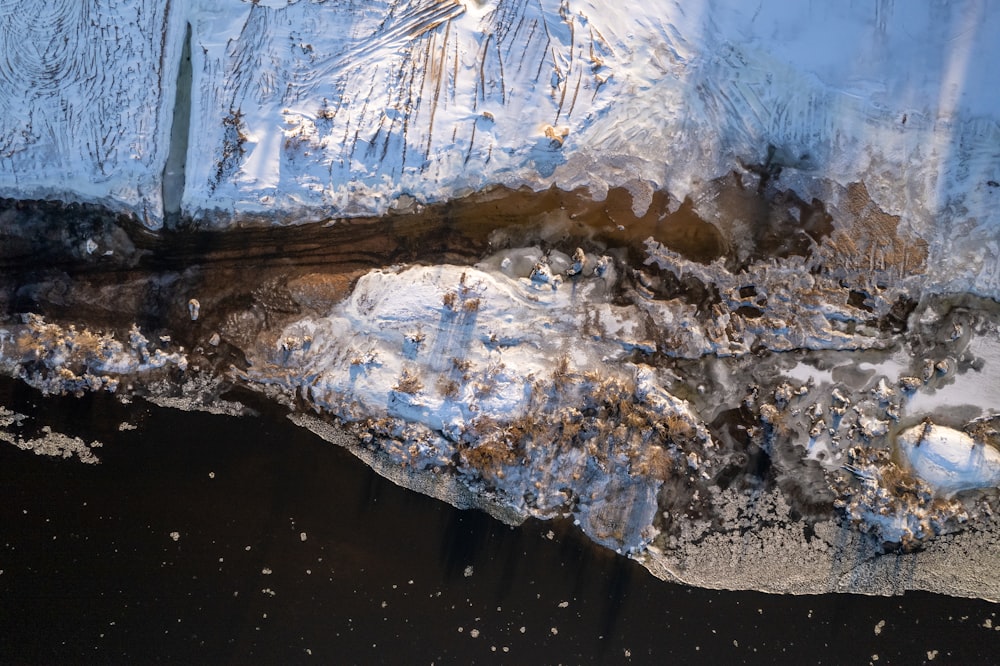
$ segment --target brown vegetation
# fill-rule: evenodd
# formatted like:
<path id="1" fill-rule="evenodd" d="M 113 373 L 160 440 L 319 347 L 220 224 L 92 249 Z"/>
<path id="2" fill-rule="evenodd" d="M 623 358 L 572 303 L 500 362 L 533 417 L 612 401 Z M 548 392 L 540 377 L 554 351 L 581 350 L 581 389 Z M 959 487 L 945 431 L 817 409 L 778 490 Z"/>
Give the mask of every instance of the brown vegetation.
<path id="1" fill-rule="evenodd" d="M 398 392 L 412 395 L 417 393 L 423 389 L 423 384 L 420 380 L 419 373 L 414 372 L 407 368 L 404 368 L 399 380 L 393 390 Z"/>

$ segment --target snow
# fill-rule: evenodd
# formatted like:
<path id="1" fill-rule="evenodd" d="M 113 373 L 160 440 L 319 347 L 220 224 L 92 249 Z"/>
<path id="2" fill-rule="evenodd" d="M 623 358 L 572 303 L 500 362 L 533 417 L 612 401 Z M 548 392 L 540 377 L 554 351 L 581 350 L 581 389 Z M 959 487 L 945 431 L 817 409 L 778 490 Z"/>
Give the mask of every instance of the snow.
<path id="1" fill-rule="evenodd" d="M 963 432 L 928 422 L 902 432 L 898 439 L 901 450 L 916 474 L 942 494 L 949 495 L 964 490 L 995 486 L 1000 484 L 1000 451 L 990 445 L 976 441 Z"/>
<path id="2" fill-rule="evenodd" d="M 931 286 L 1000 294 L 999 186 L 1000 92 L 994 63 L 1000 53 L 1000 15 L 994 2 L 971 0 L 946 3 L 807 3 L 779 0 L 750 4 L 736 0 L 710 0 L 695 5 L 659 0 L 624 8 L 593 0 L 508 0 L 467 4 L 451 0 L 376 0 L 364 3 L 175 0 L 168 11 L 150 0 L 30 3 L 0 12 L 0 48 L 5 54 L 1 160 L 0 193 L 20 197 L 58 197 L 99 202 L 135 212 L 152 228 L 162 221 L 160 196 L 185 21 L 192 29 L 191 119 L 182 210 L 206 222 L 226 224 L 250 215 L 283 222 L 383 213 L 402 196 L 441 201 L 491 184 L 586 187 L 599 199 L 612 185 L 629 188 L 636 211 L 646 210 L 653 190 L 665 188 L 678 200 L 703 194 L 705 183 L 745 163 L 781 165 L 781 182 L 807 199 L 833 197 L 831 186 L 863 180 L 877 202 L 930 244 Z"/>
<path id="3" fill-rule="evenodd" d="M 997 57 L 1000 14 L 977 2 L 922 5 L 768 2 L 754 6 L 734 0 L 721 0 L 685 7 L 663 0 L 624 10 L 599 2 L 500 2 L 469 6 L 448 1 L 380 1 L 359 12 L 352 4 L 192 5 L 196 75 L 189 174 L 183 207 L 193 216 L 223 220 L 234 212 L 302 219 L 383 213 L 403 194 L 425 201 L 440 200 L 490 184 L 585 187 L 599 198 L 611 186 L 628 186 L 640 214 L 654 189 L 665 188 L 679 199 L 700 193 L 702 184 L 735 168 L 739 162 L 764 163 L 773 145 L 772 160 L 784 167 L 783 181 L 806 195 L 829 195 L 829 184 L 864 180 L 878 202 L 931 244 L 935 280 L 988 292 L 1000 288 L 996 242 L 998 181 L 998 85 L 990 61 Z M 226 118 L 232 108 L 241 110 L 246 140 L 243 158 L 218 168 L 225 149 Z"/>
<path id="4" fill-rule="evenodd" d="M 127 344 L 116 340 L 113 332 L 93 331 L 86 328 L 78 330 L 74 324 L 66 328 L 54 323 L 48 323 L 38 315 L 26 314 L 23 325 L 12 326 L 12 330 L 0 329 L 0 372 L 18 377 L 44 394 L 69 394 L 81 395 L 87 391 L 117 391 L 124 378 L 139 375 L 153 376 L 158 372 L 175 368 L 184 371 L 187 367 L 187 358 L 182 349 L 170 353 L 155 347 L 141 332 L 135 323 L 128 332 Z"/>
<path id="5" fill-rule="evenodd" d="M 157 0 L 42 0 L 35 2 L 4 3 L 0 10 L 0 196 L 22 199 L 65 199 L 105 204 L 113 210 L 134 213 L 149 226 L 158 226 L 162 220 L 161 177 L 169 147 L 170 122 L 180 43 L 177 36 L 183 13 L 166 9 L 171 5 Z"/>
<path id="6" fill-rule="evenodd" d="M 287 326 L 281 336 L 283 349 L 271 350 L 281 364 L 294 370 L 295 376 L 309 378 L 309 395 L 317 405 L 337 410 L 344 393 L 375 415 L 386 409 L 389 415 L 444 431 L 476 416 L 509 419 L 525 413 L 535 377 L 547 376 L 556 360 L 565 354 L 577 368 L 604 367 L 608 361 L 624 358 L 635 343 L 626 324 L 609 319 L 609 330 L 585 325 L 601 313 L 608 314 L 606 279 L 598 277 L 557 288 L 522 277 L 516 278 L 454 266 L 417 266 L 399 270 L 376 270 L 361 277 L 350 297 L 322 318 L 305 317 Z M 397 388 L 405 371 L 422 387 L 410 392 Z M 452 395 L 440 387 L 440 377 L 453 377 L 460 385 Z M 468 411 L 471 403 L 476 403 L 476 413 Z"/>

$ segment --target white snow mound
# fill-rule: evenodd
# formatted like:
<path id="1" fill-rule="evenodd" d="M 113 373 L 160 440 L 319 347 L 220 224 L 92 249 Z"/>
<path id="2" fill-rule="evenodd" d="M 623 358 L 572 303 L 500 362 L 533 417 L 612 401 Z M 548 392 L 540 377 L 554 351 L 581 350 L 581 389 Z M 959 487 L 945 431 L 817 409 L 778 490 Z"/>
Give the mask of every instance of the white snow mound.
<path id="1" fill-rule="evenodd" d="M 948 495 L 964 490 L 995 486 L 1000 484 L 1000 451 L 989 445 L 975 441 L 972 437 L 960 431 L 927 422 L 902 432 L 898 439 L 901 450 L 917 475 L 940 493 Z"/>

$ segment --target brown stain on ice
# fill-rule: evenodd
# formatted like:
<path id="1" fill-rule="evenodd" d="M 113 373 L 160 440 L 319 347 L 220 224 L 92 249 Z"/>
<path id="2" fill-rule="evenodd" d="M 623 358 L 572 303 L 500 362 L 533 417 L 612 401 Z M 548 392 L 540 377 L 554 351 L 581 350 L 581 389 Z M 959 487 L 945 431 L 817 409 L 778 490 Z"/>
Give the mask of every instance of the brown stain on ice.
<path id="1" fill-rule="evenodd" d="M 91 207 L 40 202 L 0 202 L 0 215 L 10 233 L 0 230 L 0 263 L 11 285 L 4 308 L 9 311 L 46 311 L 52 316 L 96 316 L 102 325 L 112 325 L 121 309 L 165 324 L 174 317 L 188 319 L 186 302 L 196 296 L 203 305 L 203 317 L 212 318 L 213 302 L 246 302 L 260 284 L 277 279 L 297 291 L 304 304 L 337 301 L 360 272 L 393 264 L 416 263 L 470 264 L 503 247 L 538 244 L 572 254 L 577 247 L 600 252 L 615 248 L 624 249 L 633 265 L 641 266 L 646 255 L 644 242 L 649 236 L 692 261 L 706 263 L 727 255 L 734 245 L 734 231 L 704 219 L 690 200 L 679 204 L 663 192 L 652 192 L 646 212 L 635 214 L 632 194 L 624 188 L 613 188 L 599 201 L 584 190 L 564 191 L 554 187 L 543 191 L 495 187 L 447 202 L 425 205 L 414 202 L 383 217 L 332 219 L 324 223 L 296 224 L 295 218 L 243 218 L 238 227 L 218 230 L 187 226 L 155 233 Z M 749 194 L 743 193 L 726 203 L 725 216 L 739 216 Z M 96 240 L 100 250 L 91 256 L 79 251 L 89 237 Z M 164 309 L 175 301 L 184 305 L 175 312 Z M 66 229 L 73 229 L 80 237 L 67 240 Z M 33 228 L 30 239 L 15 230 Z"/>
<path id="2" fill-rule="evenodd" d="M 924 240 L 906 233 L 900 226 L 901 217 L 884 212 L 872 199 L 864 183 L 856 182 L 848 186 L 844 204 L 849 224 L 836 229 L 819 250 L 819 255 L 827 270 L 835 271 L 839 269 L 853 273 L 868 274 L 873 280 L 898 279 L 925 273 L 928 254 L 928 244 Z"/>
<path id="3" fill-rule="evenodd" d="M 346 273 L 309 273 L 289 280 L 287 286 L 293 300 L 301 306 L 320 312 L 326 311 L 349 294 L 355 281 L 364 272 L 358 271 Z"/>
<path id="4" fill-rule="evenodd" d="M 632 195 L 624 188 L 611 188 L 604 200 L 595 200 L 584 190 L 565 191 L 554 187 L 538 192 L 526 188 L 516 189 L 498 187 L 445 205 L 442 215 L 455 221 L 472 236 L 486 240 L 502 238 L 506 245 L 531 244 L 539 241 L 562 250 L 572 252 L 576 244 L 589 244 L 597 248 L 623 247 L 641 254 L 643 241 L 651 236 L 694 261 L 708 262 L 722 255 L 726 244 L 717 228 L 699 217 L 690 202 L 671 208 L 669 196 L 663 192 L 655 192 L 648 210 L 639 216 L 634 212 Z"/>

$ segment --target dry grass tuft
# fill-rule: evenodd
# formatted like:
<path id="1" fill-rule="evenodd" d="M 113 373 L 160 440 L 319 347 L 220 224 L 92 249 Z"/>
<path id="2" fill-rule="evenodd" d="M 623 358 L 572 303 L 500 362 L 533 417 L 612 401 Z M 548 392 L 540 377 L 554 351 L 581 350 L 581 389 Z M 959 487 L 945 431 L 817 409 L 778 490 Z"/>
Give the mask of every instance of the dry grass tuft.
<path id="1" fill-rule="evenodd" d="M 414 372 L 405 367 L 402 372 L 401 376 L 393 390 L 398 392 L 412 395 L 421 391 L 424 387 L 419 377 L 419 373 Z"/>
<path id="2" fill-rule="evenodd" d="M 832 270 L 838 269 L 874 277 L 880 273 L 899 278 L 925 273 L 928 256 L 928 244 L 923 240 L 907 234 L 899 228 L 901 217 L 884 212 L 872 199 L 864 183 L 857 182 L 848 185 L 847 202 L 847 212 L 851 219 L 850 228 L 836 229 L 818 249 L 823 265 Z"/>
<path id="3" fill-rule="evenodd" d="M 460 391 L 460 385 L 457 381 L 444 377 L 440 377 L 437 386 L 438 390 L 443 397 L 454 400 L 459 397 Z"/>

